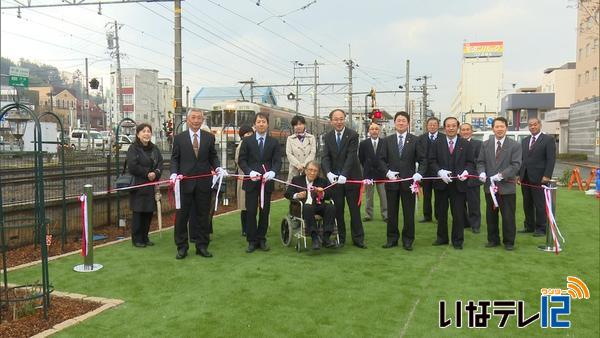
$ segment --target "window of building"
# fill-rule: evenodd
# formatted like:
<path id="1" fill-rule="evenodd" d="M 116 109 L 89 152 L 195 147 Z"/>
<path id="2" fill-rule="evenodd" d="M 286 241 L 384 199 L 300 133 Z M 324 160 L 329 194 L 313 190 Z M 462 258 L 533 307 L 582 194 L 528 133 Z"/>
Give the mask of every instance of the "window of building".
<path id="1" fill-rule="evenodd" d="M 590 44 L 588 43 L 587 45 L 586 43 L 585 52 L 586 57 L 589 56 L 590 52 Z"/>
<path id="2" fill-rule="evenodd" d="M 125 105 L 129 105 L 133 104 L 133 95 L 131 94 L 123 94 L 123 104 Z"/>
<path id="3" fill-rule="evenodd" d="M 598 67 L 594 67 L 593 70 L 592 77 L 592 81 L 596 81 L 598 78 Z"/>
<path id="4" fill-rule="evenodd" d="M 520 123 L 523 124 L 527 124 L 528 122 L 528 110 L 526 109 L 521 109 L 520 112 Z"/>
<path id="5" fill-rule="evenodd" d="M 595 50 L 597 50 L 599 46 L 599 39 L 595 38 L 597 39 L 594 39 L 593 48 Z"/>
<path id="6" fill-rule="evenodd" d="M 132 78 L 129 76 L 123 75 L 122 78 L 122 87 L 132 87 L 133 85 Z"/>
<path id="7" fill-rule="evenodd" d="M 589 71 L 586 71 L 585 74 L 584 79 L 584 83 L 588 83 L 589 81 Z"/>
<path id="8" fill-rule="evenodd" d="M 582 48 L 579 48 L 578 53 L 578 60 L 581 60 L 582 54 Z"/>

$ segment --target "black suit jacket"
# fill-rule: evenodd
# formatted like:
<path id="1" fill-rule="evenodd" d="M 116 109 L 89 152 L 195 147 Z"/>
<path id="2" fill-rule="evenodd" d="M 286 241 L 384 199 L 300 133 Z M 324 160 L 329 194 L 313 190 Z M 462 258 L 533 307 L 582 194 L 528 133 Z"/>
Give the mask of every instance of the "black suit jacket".
<path id="1" fill-rule="evenodd" d="M 520 176 L 522 180 L 526 173 L 527 174 L 528 182 L 535 184 L 541 184 L 542 178 L 544 176 L 551 178 L 552 176 L 556 158 L 555 141 L 553 137 L 546 134 L 540 133 L 538 138 L 530 151 L 529 144 L 531 140 L 531 135 L 522 140 L 522 165 L 520 169 Z"/>
<path id="2" fill-rule="evenodd" d="M 195 157 L 189 132 L 188 130 L 176 135 L 173 141 L 173 147 L 170 162 L 170 169 L 171 173 L 181 174 L 185 176 L 191 176 L 210 173 L 212 169 L 220 166 L 220 164 L 215 147 L 215 139 L 213 134 L 200 129 L 200 134 L 198 158 Z M 181 191 L 185 193 L 191 193 L 196 185 L 203 191 L 211 191 L 212 177 L 208 177 L 195 179 L 188 179 L 181 181 Z"/>
<path id="3" fill-rule="evenodd" d="M 358 157 L 363 169 L 363 174 L 364 178 L 375 179 L 384 179 L 387 172 L 382 172 L 379 165 L 379 157 L 383 149 L 382 144 L 383 139 L 381 138 L 378 139 L 377 152 L 374 151 L 373 146 L 373 142 L 370 137 L 364 140 L 359 143 Z"/>
<path id="4" fill-rule="evenodd" d="M 324 137 L 324 141 L 322 163 L 322 167 L 325 174 L 331 172 L 337 175 L 342 175 L 351 180 L 362 180 L 362 174 L 358 157 L 358 134 L 350 128 L 346 127 L 342 136 L 339 152 L 336 141 L 336 131 L 332 130 L 326 133 Z M 359 185 L 350 184 L 347 188 L 354 187 L 358 189 Z"/>
<path id="5" fill-rule="evenodd" d="M 424 157 L 428 158 L 430 150 L 430 149 L 434 143 L 436 141 L 441 138 L 445 138 L 445 134 L 438 132 L 437 137 L 432 143 L 431 139 L 429 137 L 429 132 L 426 131 L 426 132 L 418 136 L 418 140 L 423 148 L 425 152 Z M 426 176 L 436 176 L 438 172 L 435 172 L 431 171 L 431 168 L 427 168 Z"/>
<path id="6" fill-rule="evenodd" d="M 263 154 L 261 157 L 256 135 L 254 134 L 244 138 L 239 152 L 238 163 L 241 170 L 247 175 L 254 171 L 264 174 L 268 171 L 273 171 L 277 176 L 281 170 L 282 158 L 280 144 L 276 139 L 267 134 L 264 141 L 263 150 Z M 245 180 L 241 188 L 246 191 L 251 191 L 256 189 L 260 189 L 260 181 Z M 265 191 L 269 192 L 274 190 L 274 182 L 271 180 L 265 184 Z M 266 169 L 263 168 L 263 164 Z"/>
<path id="7" fill-rule="evenodd" d="M 471 148 L 473 152 L 474 158 L 474 162 L 476 162 L 479 156 L 480 151 L 483 143 L 482 141 L 471 138 L 471 140 L 467 142 L 471 143 Z M 483 183 L 477 178 L 469 178 L 467 181 L 468 186 L 473 187 L 475 187 L 480 185 Z M 476 167 L 476 164 L 475 164 L 472 171 L 469 171 L 469 174 L 474 175 L 478 175 Z"/>
<path id="8" fill-rule="evenodd" d="M 294 194 L 303 191 L 307 191 L 291 185 L 289 185 L 286 190 L 285 195 L 286 198 L 292 200 Z M 302 174 L 292 178 L 291 183 L 298 186 L 306 187 L 306 175 Z M 315 187 L 320 187 L 324 188 L 328 186 L 328 182 L 326 178 L 318 177 L 314 180 L 313 185 Z M 324 190 L 324 199 L 331 199 L 331 189 Z M 311 194 L 313 201 L 316 201 L 317 195 L 316 191 L 312 191 Z"/>
<path id="9" fill-rule="evenodd" d="M 453 154 L 450 154 L 447 141 L 447 136 L 437 138 L 435 142 L 430 148 L 428 158 L 428 166 L 435 176 L 437 176 L 438 171 L 442 169 L 451 171 L 450 177 L 459 175 L 465 170 L 472 172 L 475 170 L 474 157 L 470 142 L 460 137 L 456 138 Z M 461 181 L 457 179 L 453 179 L 458 190 L 462 192 L 466 192 L 468 188 L 467 181 Z M 433 180 L 434 189 L 442 190 L 446 189 L 447 184 L 440 180 Z"/>
<path id="10" fill-rule="evenodd" d="M 398 138 L 396 132 L 384 138 L 382 144 L 383 148 L 379 160 L 380 170 L 386 172 L 389 170 L 399 172 L 400 178 L 405 178 L 412 177 L 416 171 L 416 163 L 420 163 L 418 171 L 424 177 L 427 169 L 426 152 L 425 145 L 418 141 L 418 137 L 412 134 L 408 133 L 404 142 L 402 157 L 400 157 L 398 149 Z M 410 190 L 411 181 L 407 181 L 400 184 L 396 183 L 386 183 L 386 189 L 393 190 L 399 190 L 400 186 L 404 190 Z"/>

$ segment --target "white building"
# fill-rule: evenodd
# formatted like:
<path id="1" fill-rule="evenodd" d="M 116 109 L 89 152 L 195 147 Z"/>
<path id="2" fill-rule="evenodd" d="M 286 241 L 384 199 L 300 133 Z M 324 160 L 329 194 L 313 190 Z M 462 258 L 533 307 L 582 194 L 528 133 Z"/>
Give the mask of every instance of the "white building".
<path id="1" fill-rule="evenodd" d="M 161 124 L 169 118 L 169 112 L 173 113 L 174 88 L 172 80 L 168 78 L 158 78 L 158 101 L 159 123 Z"/>
<path id="2" fill-rule="evenodd" d="M 124 118 L 131 118 L 137 123 L 146 122 L 153 126 L 153 130 L 157 131 L 161 129 L 162 118 L 159 112 L 159 92 L 158 71 L 151 69 L 122 68 L 122 86 L 123 108 L 122 114 L 118 113 L 111 114 L 111 122 L 115 126 Z M 111 112 L 119 112 L 119 96 L 115 90 L 113 95 Z M 115 72 L 111 72 L 111 84 L 112 88 L 117 88 L 117 80 Z"/>
<path id="3" fill-rule="evenodd" d="M 555 98 L 554 109 L 545 113 L 544 116 L 540 116 L 543 122 L 543 132 L 557 135 L 559 142 L 559 153 L 566 153 L 568 150 L 568 124 L 569 108 L 575 101 L 576 66 L 575 62 L 569 62 L 557 68 L 549 68 L 544 71 L 541 84 L 541 93 L 555 93 Z"/>
<path id="4" fill-rule="evenodd" d="M 500 95 L 502 91 L 503 73 L 503 41 L 487 41 L 485 42 L 477 42 L 465 43 L 463 47 L 463 59 L 461 69 L 461 75 L 457 89 L 457 93 L 453 101 L 451 108 L 452 115 L 458 117 L 464 122 L 468 122 L 479 128 L 484 126 L 479 124 L 483 122 L 486 117 L 494 117 L 500 111 Z"/>

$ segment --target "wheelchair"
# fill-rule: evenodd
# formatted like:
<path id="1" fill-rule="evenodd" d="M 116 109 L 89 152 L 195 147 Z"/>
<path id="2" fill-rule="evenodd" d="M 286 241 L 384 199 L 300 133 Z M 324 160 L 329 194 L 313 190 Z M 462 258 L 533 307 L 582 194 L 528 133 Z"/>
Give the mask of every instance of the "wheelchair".
<path id="1" fill-rule="evenodd" d="M 281 222 L 280 233 L 282 244 L 287 247 L 295 240 L 295 248 L 298 253 L 307 248 L 307 238 L 311 238 L 311 234 L 307 232 L 306 225 L 304 219 L 302 218 L 304 203 L 294 200 L 290 200 L 289 210 L 288 215 L 283 218 Z M 323 237 L 323 218 L 319 215 L 315 215 L 315 221 L 319 237 Z M 340 242 L 339 238 L 337 220 L 334 221 L 332 235 L 332 241 L 338 246 Z M 324 202 L 334 205 L 333 201 Z"/>

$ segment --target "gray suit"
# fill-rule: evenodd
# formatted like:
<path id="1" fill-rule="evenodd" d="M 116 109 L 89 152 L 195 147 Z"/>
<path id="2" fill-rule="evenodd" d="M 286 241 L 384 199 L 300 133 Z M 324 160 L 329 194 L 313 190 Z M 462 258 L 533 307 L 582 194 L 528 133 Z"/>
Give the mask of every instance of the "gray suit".
<path id="1" fill-rule="evenodd" d="M 477 162 L 477 170 L 480 175 L 483 171 L 490 177 L 499 173 L 502 174 L 503 180 L 495 183 L 498 188 L 497 198 L 499 206 L 499 210 L 502 215 L 502 222 L 503 242 L 505 246 L 510 245 L 514 245 L 516 230 L 515 218 L 516 198 L 516 181 L 522 161 L 522 152 L 521 145 L 509 137 L 505 137 L 504 142 L 498 154 L 496 155 L 497 141 L 493 135 L 489 140 L 485 141 L 481 149 Z M 484 191 L 486 198 L 486 215 L 488 238 L 488 242 L 492 244 L 500 244 L 499 228 L 498 223 L 498 209 L 494 209 L 492 198 L 489 192 L 490 182 L 489 177 L 485 183 Z"/>

